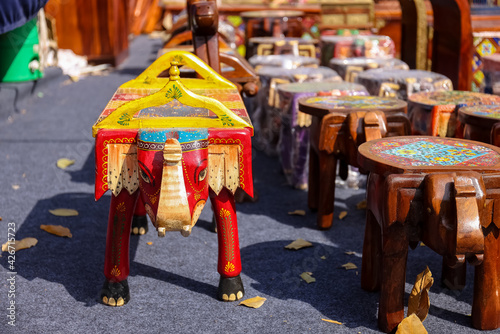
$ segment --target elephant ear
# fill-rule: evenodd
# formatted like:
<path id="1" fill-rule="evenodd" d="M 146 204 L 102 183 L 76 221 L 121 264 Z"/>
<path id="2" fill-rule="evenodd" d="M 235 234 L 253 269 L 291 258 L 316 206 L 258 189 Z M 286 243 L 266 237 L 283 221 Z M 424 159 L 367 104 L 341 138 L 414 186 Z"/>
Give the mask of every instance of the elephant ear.
<path id="1" fill-rule="evenodd" d="M 108 174 L 107 179 L 108 183 L 108 187 L 116 197 L 123 189 L 127 190 L 131 195 L 139 188 L 137 155 L 137 148 L 136 144 L 108 144 Z"/>
<path id="2" fill-rule="evenodd" d="M 210 145 L 208 148 L 209 159 L 208 157 L 209 176 L 209 180 L 208 180 L 210 188 L 218 195 L 224 186 L 225 187 L 234 194 L 237 189 L 240 185 L 240 167 L 239 163 L 240 149 L 239 145 Z"/>

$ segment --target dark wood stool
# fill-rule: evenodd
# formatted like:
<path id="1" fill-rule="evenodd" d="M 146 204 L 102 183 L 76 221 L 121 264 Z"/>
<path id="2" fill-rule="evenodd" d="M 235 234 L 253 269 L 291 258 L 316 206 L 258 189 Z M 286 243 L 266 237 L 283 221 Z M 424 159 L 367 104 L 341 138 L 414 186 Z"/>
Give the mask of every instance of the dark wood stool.
<path id="1" fill-rule="evenodd" d="M 357 148 L 363 142 L 387 136 L 405 135 L 410 133 L 410 124 L 406 114 L 407 103 L 400 100 L 370 96 L 346 96 L 342 97 L 328 96 L 319 96 L 299 99 L 299 110 L 313 116 L 310 131 L 310 142 L 308 207 L 312 210 L 318 210 L 317 226 L 322 229 L 330 228 L 333 220 L 335 193 L 335 184 L 337 162 L 339 159 L 339 173 L 343 180 L 347 178 L 348 164 L 357 167 Z"/>
<path id="2" fill-rule="evenodd" d="M 500 97 L 494 95 L 456 90 L 454 91 L 445 91 L 423 92 L 412 94 L 408 99 L 408 112 L 411 122 L 413 134 L 418 135 L 428 135 L 446 137 L 455 137 L 456 130 L 457 110 L 461 107 L 469 105 L 486 104 L 500 104 Z"/>
<path id="3" fill-rule="evenodd" d="M 353 82 L 359 73 L 366 70 L 379 68 L 409 70 L 408 64 L 396 58 L 378 58 L 356 57 L 350 58 L 332 58 L 329 62 L 329 66 L 336 71 L 346 81 Z M 371 95 L 377 95 L 376 93 Z"/>
<path id="4" fill-rule="evenodd" d="M 500 327 L 500 249 L 499 236 L 500 218 L 497 206 L 500 205 L 500 148 L 490 145 L 468 140 L 423 136 L 408 136 L 378 139 L 360 145 L 358 160 L 361 167 L 371 172 L 367 187 L 367 214 L 362 263 L 361 285 L 363 289 L 370 291 L 380 290 L 378 324 L 381 331 L 390 332 L 403 320 L 406 264 L 409 246 L 416 247 L 419 241 L 423 241 L 428 247 L 443 256 L 443 282 L 452 288 L 460 288 L 463 282 L 457 281 L 464 277 L 465 260 L 475 266 L 474 296 L 472 306 L 472 325 L 479 329 L 494 329 Z"/>
<path id="5" fill-rule="evenodd" d="M 490 143 L 496 146 L 500 146 L 500 105 L 477 105 L 475 106 L 471 106 L 463 107 L 458 110 L 458 116 L 460 123 L 464 126 L 463 134 L 463 138 L 479 141 L 486 143 Z"/>

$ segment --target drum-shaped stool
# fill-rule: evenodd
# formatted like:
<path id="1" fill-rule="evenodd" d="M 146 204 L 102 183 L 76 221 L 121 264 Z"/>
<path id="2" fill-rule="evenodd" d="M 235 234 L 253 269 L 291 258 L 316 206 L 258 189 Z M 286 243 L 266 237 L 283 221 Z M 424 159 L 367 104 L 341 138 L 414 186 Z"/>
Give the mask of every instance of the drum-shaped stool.
<path id="1" fill-rule="evenodd" d="M 459 121 L 463 127 L 463 138 L 479 141 L 486 143 L 490 143 L 496 146 L 500 146 L 500 105 L 477 105 L 473 106 L 469 106 L 463 107 L 458 110 L 458 117 Z"/>
<path id="2" fill-rule="evenodd" d="M 346 81 L 353 82 L 359 73 L 366 70 L 379 68 L 409 70 L 408 64 L 396 58 L 377 58 L 355 57 L 353 58 L 332 58 L 329 63 L 329 67 L 333 69 Z"/>

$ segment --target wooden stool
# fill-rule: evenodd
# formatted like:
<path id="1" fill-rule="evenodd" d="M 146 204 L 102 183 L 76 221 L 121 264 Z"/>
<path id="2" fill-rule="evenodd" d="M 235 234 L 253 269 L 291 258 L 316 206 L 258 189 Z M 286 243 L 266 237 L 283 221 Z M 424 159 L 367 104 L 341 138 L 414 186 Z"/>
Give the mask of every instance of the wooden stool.
<path id="1" fill-rule="evenodd" d="M 434 92 L 423 92 L 412 94 L 408 100 L 408 112 L 411 122 L 413 134 L 418 135 L 428 135 L 446 137 L 455 137 L 456 129 L 456 121 L 457 109 L 466 105 L 485 104 L 500 104 L 500 97 L 494 95 L 462 91 L 438 91 Z"/>
<path id="2" fill-rule="evenodd" d="M 290 69 L 277 67 L 264 66 L 257 69 L 257 73 L 260 77 L 261 87 L 257 95 L 257 104 L 251 117 L 255 124 L 255 135 L 256 147 L 263 150 L 268 154 L 273 155 L 277 153 L 277 148 L 280 130 L 280 102 L 277 89 L 278 85 L 295 82 L 304 82 L 313 81 L 319 83 L 325 81 L 334 82 L 341 82 L 342 80 L 335 71 L 327 67 L 320 67 L 316 68 L 304 67 L 294 68 Z"/>
<path id="3" fill-rule="evenodd" d="M 443 75 L 429 71 L 415 70 L 387 69 L 375 69 L 359 73 L 354 81 L 365 86 L 370 94 L 379 96 L 394 97 L 405 100 L 413 94 L 418 92 L 439 91 L 448 91 L 453 89 L 451 81 Z"/>
<path id="4" fill-rule="evenodd" d="M 356 57 L 351 58 L 332 58 L 329 62 L 329 67 L 335 70 L 345 81 L 354 82 L 355 79 L 360 72 L 370 69 L 380 68 L 389 69 L 394 69 L 409 70 L 408 65 L 402 61 L 396 58 L 376 58 Z"/>
<path id="5" fill-rule="evenodd" d="M 334 207 L 337 160 L 341 162 L 339 166 L 339 172 L 343 180 L 347 178 L 347 164 L 357 167 L 357 148 L 363 142 L 387 136 L 404 135 L 410 133 L 410 124 L 406 114 L 407 103 L 400 100 L 370 96 L 347 96 L 343 97 L 325 96 L 303 98 L 299 100 L 299 110 L 313 116 L 310 132 L 311 136 L 311 142 L 309 168 L 309 182 L 308 203 L 309 209 L 318 211 L 317 226 L 322 229 L 330 228 L 332 224 Z"/>
<path id="6" fill-rule="evenodd" d="M 321 65 L 328 66 L 330 59 L 335 58 L 365 57 L 372 58 L 381 58 L 385 57 L 390 58 L 394 57 L 395 53 L 395 45 L 393 40 L 389 36 L 375 35 L 358 35 L 356 36 L 323 36 L 320 38 L 321 58 Z"/>
<path id="7" fill-rule="evenodd" d="M 484 84 L 484 93 L 491 93 L 496 95 L 500 95 L 500 54 L 497 53 L 489 56 L 484 56 L 482 59 L 483 64 Z"/>
<path id="8" fill-rule="evenodd" d="M 249 39 L 248 46 L 246 53 L 248 57 L 255 55 L 269 55 L 290 54 L 316 58 L 319 54 L 319 47 L 318 49 L 319 40 L 315 39 L 309 39 L 289 37 L 254 37 Z"/>
<path id="9" fill-rule="evenodd" d="M 458 110 L 458 118 L 460 122 L 464 127 L 463 138 L 479 141 L 486 143 L 490 143 L 496 146 L 500 146 L 500 106 L 496 105 L 478 105 L 474 106 L 463 107 Z"/>
<path id="10" fill-rule="evenodd" d="M 255 55 L 248 59 L 249 63 L 258 71 L 260 67 L 264 66 L 273 67 L 277 67 L 290 69 L 302 67 L 318 67 L 319 63 L 319 60 L 315 58 L 309 57 L 290 55 Z"/>
<path id="11" fill-rule="evenodd" d="M 278 86 L 281 116 L 279 147 L 279 153 L 282 167 L 288 183 L 292 186 L 298 189 L 307 189 L 309 146 L 309 127 L 311 123 L 311 116 L 303 113 L 298 110 L 298 100 L 303 97 L 307 97 L 321 95 L 345 96 L 360 95 L 365 96 L 369 94 L 364 87 L 358 84 L 341 82 L 306 82 L 302 83 L 297 83 L 283 84 Z"/>
<path id="12" fill-rule="evenodd" d="M 362 263 L 361 284 L 363 289 L 370 291 L 380 290 L 378 324 L 381 331 L 390 332 L 404 319 L 404 309 L 405 277 L 408 246 L 415 247 L 422 240 L 428 247 L 444 257 L 442 280 L 453 288 L 462 284 L 455 279 L 466 278 L 456 273 L 464 274 L 465 260 L 476 266 L 472 310 L 472 325 L 479 329 L 494 329 L 500 327 L 500 250 L 499 235 L 500 219 L 497 208 L 500 203 L 500 148 L 491 145 L 467 140 L 422 136 L 408 136 L 404 137 L 384 138 L 365 143 L 360 146 L 358 160 L 361 167 L 371 172 L 367 186 L 367 214 Z"/>

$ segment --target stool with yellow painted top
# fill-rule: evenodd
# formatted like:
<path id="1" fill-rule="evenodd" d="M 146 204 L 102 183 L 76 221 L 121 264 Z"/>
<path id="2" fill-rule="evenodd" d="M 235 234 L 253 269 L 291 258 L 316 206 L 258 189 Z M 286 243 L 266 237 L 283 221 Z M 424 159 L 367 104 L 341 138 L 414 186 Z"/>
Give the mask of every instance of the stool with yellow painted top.
<path id="1" fill-rule="evenodd" d="M 347 165 L 358 167 L 357 158 L 357 152 L 358 146 L 366 141 L 388 136 L 403 135 L 410 134 L 410 124 L 406 114 L 407 103 L 401 100 L 371 96 L 320 96 L 316 97 L 307 97 L 299 99 L 299 111 L 312 115 L 312 121 L 310 132 L 309 182 L 308 205 L 311 210 L 317 210 L 317 226 L 322 229 L 330 228 L 333 220 L 335 193 L 335 181 L 337 173 L 337 162 L 339 162 L 339 176 L 345 180 L 347 176 Z"/>
<path id="2" fill-rule="evenodd" d="M 97 201 L 107 190 L 112 190 L 104 268 L 105 282 L 101 292 L 101 302 L 113 306 L 123 306 L 130 298 L 127 280 L 129 273 L 129 241 L 133 215 L 137 214 L 136 204 L 140 198 L 148 215 L 160 236 L 164 236 L 167 231 L 179 231 L 184 236 L 188 236 L 209 197 L 215 214 L 218 230 L 219 252 L 217 269 L 220 275 L 217 297 L 225 301 L 233 301 L 242 298 L 244 291 L 240 276 L 241 268 L 234 194 L 238 188 L 253 196 L 251 158 L 251 139 L 253 128 L 239 93 L 235 85 L 222 77 L 190 52 L 172 52 L 164 55 L 157 60 L 136 79 L 122 85 L 115 94 L 93 127 L 93 134 L 96 139 L 96 177 L 95 196 Z M 195 70 L 202 79 L 180 79 L 179 67 L 184 64 Z M 169 72 L 169 78 L 156 78 L 166 68 Z"/>

